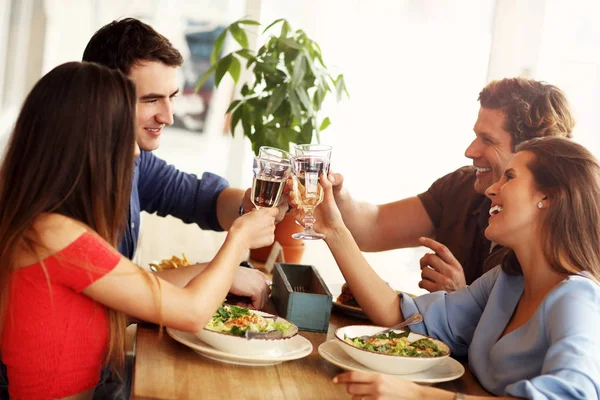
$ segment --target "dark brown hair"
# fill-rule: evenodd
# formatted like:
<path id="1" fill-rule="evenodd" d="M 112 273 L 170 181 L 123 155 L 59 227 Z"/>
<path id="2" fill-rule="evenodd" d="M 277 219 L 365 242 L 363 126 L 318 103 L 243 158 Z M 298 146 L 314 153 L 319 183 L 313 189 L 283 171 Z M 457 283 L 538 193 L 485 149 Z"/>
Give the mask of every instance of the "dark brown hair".
<path id="1" fill-rule="evenodd" d="M 480 92 L 479 99 L 481 107 L 495 110 L 500 109 L 505 113 L 505 124 L 504 129 L 511 134 L 513 149 L 522 142 L 536 137 L 555 136 L 562 136 L 570 138 L 575 122 L 574 118 L 571 113 L 569 105 L 563 92 L 555 86 L 543 82 L 519 77 L 515 78 L 508 78 L 491 82 Z"/>
<path id="2" fill-rule="evenodd" d="M 157 61 L 171 67 L 177 67 L 182 65 L 183 59 L 179 51 L 173 47 L 169 40 L 157 32 L 150 26 L 134 18 L 127 18 L 120 20 L 116 20 L 104 26 L 93 35 L 84 50 L 83 61 L 98 63 L 112 69 L 117 69 L 129 76 L 133 66 L 138 65 L 144 61 Z"/>
<path id="3" fill-rule="evenodd" d="M 552 269 L 560 273 L 576 274 L 583 271 L 589 272 L 596 280 L 600 282 L 600 166 L 594 156 L 582 146 L 568 139 L 559 137 L 534 138 L 517 146 L 517 152 L 529 151 L 535 157 L 528 165 L 537 186 L 548 198 L 549 205 L 542 223 L 543 252 Z M 503 268 L 508 274 L 522 274 L 521 268 L 513 250 L 506 250 Z"/>
<path id="4" fill-rule="evenodd" d="M 27 96 L 11 136 L 0 170 L 0 294 L 0 331 L 7 314 L 8 289 L 14 268 L 17 248 L 22 248 L 39 258 L 44 247 L 34 229 L 36 219 L 46 213 L 58 213 L 87 225 L 111 245 L 116 246 L 124 229 L 127 218 L 134 164 L 135 122 L 135 86 L 122 72 L 89 63 L 71 62 L 57 67 L 40 79 Z M 119 367 L 124 359 L 125 320 L 123 315 L 109 310 L 110 330 L 109 350 L 106 361 L 113 359 Z"/>

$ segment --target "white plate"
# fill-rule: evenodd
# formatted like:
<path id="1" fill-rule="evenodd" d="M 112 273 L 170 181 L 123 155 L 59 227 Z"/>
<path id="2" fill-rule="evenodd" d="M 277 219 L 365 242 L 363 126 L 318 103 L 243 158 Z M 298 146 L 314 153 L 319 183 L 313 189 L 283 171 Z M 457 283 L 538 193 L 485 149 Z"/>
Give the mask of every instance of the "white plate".
<path id="1" fill-rule="evenodd" d="M 275 356 L 253 355 L 255 356 L 245 355 L 238 355 L 224 352 L 216 349 L 203 342 L 193 333 L 180 331 L 169 328 L 165 330 L 173 339 L 191 348 L 196 352 L 208 358 L 222 362 L 241 365 L 256 366 L 263 366 L 276 365 L 286 361 L 298 359 L 308 356 L 312 352 L 313 348 L 312 343 L 302 336 L 298 335 L 286 341 L 286 346 L 285 350 L 281 355 Z"/>
<path id="2" fill-rule="evenodd" d="M 397 375 L 405 379 L 418 383 L 423 383 L 430 384 L 454 380 L 459 378 L 464 374 L 465 370 L 462 364 L 452 358 L 449 357 L 437 365 L 424 371 L 412 374 Z M 318 349 L 319 354 L 326 360 L 342 369 L 349 370 L 369 372 L 376 372 L 359 363 L 346 354 L 339 346 L 340 346 L 336 339 L 333 339 L 321 344 Z"/>

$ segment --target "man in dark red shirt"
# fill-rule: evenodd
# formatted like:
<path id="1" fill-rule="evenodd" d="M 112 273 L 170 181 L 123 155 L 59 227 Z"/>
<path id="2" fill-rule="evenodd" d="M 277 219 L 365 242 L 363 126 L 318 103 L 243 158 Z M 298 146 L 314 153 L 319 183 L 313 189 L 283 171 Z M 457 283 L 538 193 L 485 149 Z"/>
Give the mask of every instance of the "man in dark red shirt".
<path id="1" fill-rule="evenodd" d="M 545 136 L 570 136 L 575 123 L 566 99 L 560 88 L 545 83 L 523 78 L 511 78 L 489 83 L 479 94 L 480 110 L 474 128 L 475 138 L 465 152 L 465 156 L 473 160 L 473 165 L 461 168 L 437 180 L 427 191 L 416 196 L 386 204 L 376 205 L 354 201 L 344 186 L 341 174 L 333 174 L 336 202 L 342 213 L 344 221 L 352 233 L 361 250 L 371 252 L 424 245 L 434 251 L 421 259 L 422 279 L 418 286 L 430 291 L 444 290 L 453 291 L 471 283 L 485 272 L 484 263 L 493 245 L 483 235 L 489 215 L 490 201 L 484 195 L 485 190 L 499 179 L 512 156 L 516 145 L 531 138 Z"/>

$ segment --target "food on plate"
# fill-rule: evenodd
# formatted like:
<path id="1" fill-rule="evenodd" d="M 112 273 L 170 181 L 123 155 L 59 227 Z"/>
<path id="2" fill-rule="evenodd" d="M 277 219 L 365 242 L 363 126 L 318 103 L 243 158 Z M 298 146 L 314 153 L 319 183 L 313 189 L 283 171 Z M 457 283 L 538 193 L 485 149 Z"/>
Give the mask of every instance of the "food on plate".
<path id="1" fill-rule="evenodd" d="M 368 339 L 365 341 L 359 337 L 353 338 L 345 337 L 344 341 L 358 348 L 374 352 L 386 354 L 413 357 L 436 357 L 446 355 L 446 352 L 440 349 L 436 343 L 430 339 L 426 338 L 419 339 L 409 343 L 408 336 L 411 332 L 407 330 L 401 333 L 391 332 Z"/>
<path id="2" fill-rule="evenodd" d="M 148 264 L 156 270 L 159 271 L 178 268 L 187 266 L 191 265 L 191 263 L 182 252 L 182 258 L 176 257 L 178 256 L 173 256 L 169 259 L 165 259 L 161 261 L 157 264 L 155 263 L 150 263 Z"/>
<path id="3" fill-rule="evenodd" d="M 341 289 L 341 293 L 338 297 L 336 301 L 342 304 L 355 307 L 360 307 L 353 294 L 348 284 L 344 283 Z"/>
<path id="4" fill-rule="evenodd" d="M 275 330 L 285 332 L 291 328 L 292 324 L 284 320 L 279 320 L 272 318 L 267 318 L 252 312 L 248 308 L 232 305 L 224 304 L 217 310 L 205 328 L 212 331 L 238 336 L 244 336 L 246 331 L 255 332 L 270 332 Z"/>

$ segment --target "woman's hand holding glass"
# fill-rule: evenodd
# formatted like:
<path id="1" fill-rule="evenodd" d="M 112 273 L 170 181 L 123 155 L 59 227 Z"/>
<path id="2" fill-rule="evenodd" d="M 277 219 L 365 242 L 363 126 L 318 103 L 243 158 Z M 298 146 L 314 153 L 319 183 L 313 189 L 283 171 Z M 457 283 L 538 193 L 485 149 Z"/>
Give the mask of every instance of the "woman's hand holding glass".
<path id="1" fill-rule="evenodd" d="M 322 192 L 322 203 L 317 207 L 312 209 L 313 222 L 312 226 L 314 230 L 323 234 L 327 237 L 331 235 L 333 231 L 338 230 L 345 227 L 341 214 L 335 202 L 333 194 L 331 178 L 333 180 L 333 175 L 326 176 L 322 174 L 319 180 Z M 306 215 L 305 208 L 300 205 L 296 200 L 297 196 L 293 183 L 290 183 L 290 204 L 295 207 L 292 211 L 294 218 L 302 225 Z"/>
<path id="2" fill-rule="evenodd" d="M 245 247 L 252 249 L 259 248 L 271 245 L 274 241 L 275 219 L 279 211 L 277 208 L 263 208 L 245 214 L 234 221 L 229 231 L 228 235 L 237 240 L 242 240 Z"/>

